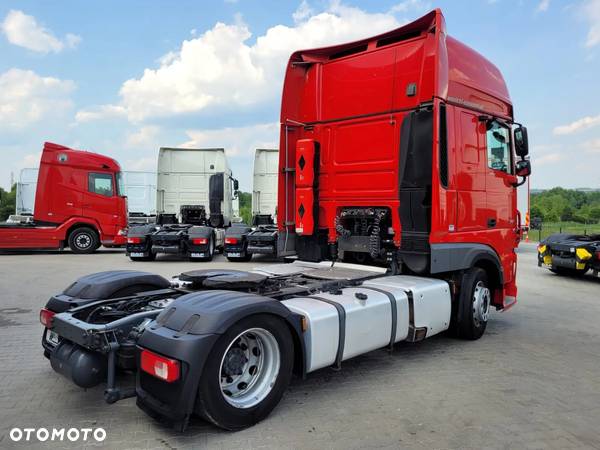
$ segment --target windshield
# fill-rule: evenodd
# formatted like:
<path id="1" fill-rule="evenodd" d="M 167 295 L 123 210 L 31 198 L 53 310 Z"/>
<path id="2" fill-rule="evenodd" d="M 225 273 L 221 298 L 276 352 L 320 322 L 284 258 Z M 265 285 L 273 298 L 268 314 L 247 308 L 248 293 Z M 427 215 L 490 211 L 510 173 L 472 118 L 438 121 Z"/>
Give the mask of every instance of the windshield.
<path id="1" fill-rule="evenodd" d="M 120 196 L 126 196 L 126 193 L 124 188 L 123 177 L 122 172 L 117 172 L 116 174 L 116 178 L 117 194 Z"/>

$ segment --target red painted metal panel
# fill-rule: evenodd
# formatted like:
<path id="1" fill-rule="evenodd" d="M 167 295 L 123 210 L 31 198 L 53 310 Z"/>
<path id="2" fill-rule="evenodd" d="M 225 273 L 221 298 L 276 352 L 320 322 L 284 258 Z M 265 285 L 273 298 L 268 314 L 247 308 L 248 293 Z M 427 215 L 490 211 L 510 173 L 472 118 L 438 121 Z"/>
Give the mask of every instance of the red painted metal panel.
<path id="1" fill-rule="evenodd" d="M 296 142 L 296 152 L 295 157 L 296 161 L 295 180 L 296 187 L 313 187 L 315 183 L 315 175 L 316 169 L 315 164 L 319 164 L 316 160 L 316 142 L 312 139 L 302 139 Z"/>
<path id="2" fill-rule="evenodd" d="M 296 188 L 296 195 L 295 228 L 296 233 L 302 235 L 312 235 L 315 230 L 314 203 L 314 191 L 312 187 L 310 188 Z"/>
<path id="3" fill-rule="evenodd" d="M 282 100 L 280 152 L 279 209 L 286 217 L 278 226 L 305 233 L 316 232 L 312 205 L 319 203 L 318 229 L 327 232 L 329 242 L 336 241 L 335 219 L 342 208 L 349 206 L 387 207 L 390 211 L 395 244 L 399 245 L 401 235 L 399 178 L 401 129 L 404 116 L 424 104 L 433 105 L 434 123 L 430 242 L 462 242 L 487 244 L 498 253 L 504 270 L 505 284 L 499 295 L 517 295 L 513 277 L 515 265 L 512 223 L 515 198 L 510 177 L 490 172 L 487 167 L 485 126 L 477 117 L 483 113 L 512 120 L 512 104 L 501 72 L 484 57 L 446 34 L 445 22 L 441 10 L 435 10 L 414 22 L 384 34 L 359 41 L 326 48 L 294 52 L 286 70 Z M 312 190 L 317 183 L 300 179 L 292 174 L 307 138 L 319 143 L 318 189 Z M 439 109 L 442 102 L 447 104 L 447 186 L 441 186 L 439 175 Z M 499 222 L 495 230 L 490 230 L 487 221 L 494 214 Z M 304 205 L 304 216 L 299 214 L 299 205 Z"/>

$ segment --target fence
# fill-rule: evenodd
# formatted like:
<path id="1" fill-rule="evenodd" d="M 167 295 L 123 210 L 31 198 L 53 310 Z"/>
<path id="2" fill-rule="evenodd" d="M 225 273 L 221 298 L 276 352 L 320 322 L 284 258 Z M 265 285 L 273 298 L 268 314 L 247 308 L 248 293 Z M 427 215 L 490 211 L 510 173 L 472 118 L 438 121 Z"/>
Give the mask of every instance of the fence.
<path id="1" fill-rule="evenodd" d="M 543 222 L 540 229 L 531 229 L 529 232 L 529 240 L 535 241 L 539 241 L 553 234 L 558 233 L 583 234 L 600 234 L 600 223 L 555 222 Z"/>

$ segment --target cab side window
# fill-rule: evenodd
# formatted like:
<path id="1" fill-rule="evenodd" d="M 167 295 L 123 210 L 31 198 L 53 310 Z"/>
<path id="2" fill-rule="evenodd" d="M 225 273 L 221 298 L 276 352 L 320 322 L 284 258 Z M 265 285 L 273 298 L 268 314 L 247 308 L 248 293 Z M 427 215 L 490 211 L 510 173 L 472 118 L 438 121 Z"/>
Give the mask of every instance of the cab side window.
<path id="1" fill-rule="evenodd" d="M 496 122 L 492 122 L 491 127 L 486 133 L 487 147 L 487 157 L 488 167 L 495 170 L 507 173 L 511 173 L 510 130 L 502 126 Z"/>
<path id="2" fill-rule="evenodd" d="M 109 197 L 112 197 L 114 193 L 113 183 L 113 179 L 112 174 L 100 173 L 90 173 L 89 176 L 88 190 L 90 192 Z"/>

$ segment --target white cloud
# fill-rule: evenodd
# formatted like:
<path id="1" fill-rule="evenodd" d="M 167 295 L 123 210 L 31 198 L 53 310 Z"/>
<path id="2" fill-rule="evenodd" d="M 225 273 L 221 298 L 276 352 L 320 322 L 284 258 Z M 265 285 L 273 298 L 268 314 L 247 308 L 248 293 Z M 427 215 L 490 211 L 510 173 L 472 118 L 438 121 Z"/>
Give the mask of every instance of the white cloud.
<path id="1" fill-rule="evenodd" d="M 35 168 L 39 167 L 42 153 L 40 150 L 39 152 L 25 155 L 22 160 L 20 164 L 20 167 L 25 168 Z"/>
<path id="2" fill-rule="evenodd" d="M 63 80 L 51 77 L 42 77 L 30 70 L 24 70 L 12 68 L 0 75 L 0 128 L 11 129 L 22 129 L 46 117 L 59 117 L 72 107 L 70 95 L 75 88 L 75 82 L 68 80 Z"/>
<path id="3" fill-rule="evenodd" d="M 146 171 L 155 172 L 157 167 L 157 156 L 151 156 L 149 157 L 145 157 L 133 159 L 125 160 L 121 168 L 126 171 Z M 158 154 L 158 148 L 157 151 Z"/>
<path id="4" fill-rule="evenodd" d="M 247 25 L 238 18 L 233 24 L 218 23 L 197 37 L 183 41 L 180 48 L 159 59 L 159 68 L 145 69 L 141 77 L 127 80 L 120 89 L 121 103 L 110 108 L 124 108 L 130 121 L 137 122 L 153 117 L 161 117 L 184 113 L 190 113 L 218 107 L 238 108 L 272 100 L 280 94 L 286 62 L 292 52 L 298 49 L 316 47 L 355 40 L 395 28 L 406 21 L 398 18 L 395 13 L 421 12 L 426 3 L 414 0 L 408 0 L 397 5 L 388 13 L 369 13 L 355 7 L 346 6 L 336 1 L 332 2 L 326 11 L 315 14 L 307 3 L 301 4 L 295 15 L 297 21 L 294 26 L 277 25 L 270 28 L 253 42 L 249 42 L 252 34 Z"/>
<path id="5" fill-rule="evenodd" d="M 18 10 L 10 10 L 1 25 L 1 28 L 10 43 L 23 47 L 36 52 L 45 53 L 53 52 L 58 53 L 67 48 L 74 48 L 80 43 L 81 39 L 79 36 L 68 33 L 63 40 L 59 39 L 49 30 L 37 23 L 35 17 L 26 14 Z"/>
<path id="6" fill-rule="evenodd" d="M 558 153 L 550 153 L 543 156 L 536 158 L 535 158 L 534 162 L 535 166 L 542 166 L 556 163 L 561 161 L 565 158 L 562 154 Z"/>
<path id="7" fill-rule="evenodd" d="M 424 12 L 432 7 L 431 6 L 430 3 L 422 0 L 405 0 L 392 6 L 389 12 L 392 13 L 399 13 L 406 14 L 414 12 Z"/>
<path id="8" fill-rule="evenodd" d="M 117 105 L 100 105 L 81 110 L 76 112 L 75 118 L 76 122 L 83 123 L 98 120 L 108 119 L 118 117 L 124 117 L 127 112 L 125 108 L 121 106 Z"/>
<path id="9" fill-rule="evenodd" d="M 157 126 L 144 126 L 135 132 L 129 134 L 126 139 L 126 146 L 132 148 L 141 149 L 139 148 L 150 149 L 158 149 L 159 146 L 158 141 L 158 135 L 161 129 Z"/>
<path id="10" fill-rule="evenodd" d="M 577 120 L 569 124 L 565 125 L 558 126 L 553 129 L 553 133 L 556 135 L 566 135 L 575 133 L 586 130 L 593 127 L 600 125 L 600 115 L 596 116 L 587 116 Z"/>
<path id="11" fill-rule="evenodd" d="M 583 147 L 586 153 L 596 154 L 600 154 L 600 139 L 595 139 L 584 142 Z"/>
<path id="12" fill-rule="evenodd" d="M 240 127 L 231 127 L 218 129 L 204 130 L 186 130 L 189 140 L 181 144 L 180 147 L 193 148 L 225 148 L 228 157 L 233 157 L 253 155 L 255 148 L 278 148 L 279 134 L 279 123 L 266 123 L 264 124 L 251 125 Z"/>
<path id="13" fill-rule="evenodd" d="M 234 177 L 238 179 L 242 190 L 251 192 L 252 186 L 252 164 L 255 148 L 279 148 L 279 123 L 264 123 L 239 127 L 205 130 L 186 130 L 189 140 L 179 145 L 180 147 L 195 148 L 224 148 Z"/>
<path id="14" fill-rule="evenodd" d="M 583 4 L 582 10 L 583 12 L 583 16 L 589 23 L 590 28 L 589 28 L 587 37 L 585 45 L 588 47 L 592 47 L 600 44 L 600 0 L 586 0 Z"/>
<path id="15" fill-rule="evenodd" d="M 297 23 L 305 20 L 315 13 L 306 0 L 303 0 L 296 10 L 293 14 L 293 18 L 295 23 Z"/>
<path id="16" fill-rule="evenodd" d="M 536 9 L 537 12 L 546 12 L 548 9 L 550 5 L 550 0 L 541 0 L 538 5 Z"/>

